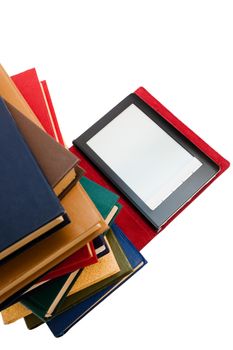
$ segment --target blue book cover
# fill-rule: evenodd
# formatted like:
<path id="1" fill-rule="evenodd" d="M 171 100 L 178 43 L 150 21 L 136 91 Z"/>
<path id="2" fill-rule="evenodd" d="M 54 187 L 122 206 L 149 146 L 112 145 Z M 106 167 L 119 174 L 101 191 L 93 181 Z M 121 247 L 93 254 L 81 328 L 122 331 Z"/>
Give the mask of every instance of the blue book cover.
<path id="1" fill-rule="evenodd" d="M 64 223 L 68 223 L 65 212 L 56 196 L 46 180 L 26 143 L 19 131 L 3 99 L 0 97 L 0 165 L 1 203 L 0 228 L 0 261 L 23 248 L 40 237 Z"/>
<path id="2" fill-rule="evenodd" d="M 72 309 L 67 311 L 51 320 L 47 324 L 50 329 L 55 337 L 59 337 L 63 335 L 74 325 L 80 320 L 89 312 L 101 302 L 109 295 L 121 285 L 124 283 L 143 267 L 147 262 L 141 254 L 133 245 L 124 234 L 121 230 L 115 223 L 111 227 L 117 239 L 125 253 L 133 269 L 133 272 L 124 278 L 120 282 L 116 284 L 106 288 L 100 292 L 97 293 L 88 299 L 72 308 Z"/>

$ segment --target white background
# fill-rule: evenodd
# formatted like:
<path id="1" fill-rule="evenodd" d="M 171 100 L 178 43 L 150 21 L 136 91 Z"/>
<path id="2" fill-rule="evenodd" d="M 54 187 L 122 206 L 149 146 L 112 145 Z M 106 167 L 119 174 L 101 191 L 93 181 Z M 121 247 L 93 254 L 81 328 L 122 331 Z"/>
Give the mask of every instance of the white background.
<path id="1" fill-rule="evenodd" d="M 232 102 L 233 72 L 233 58 L 232 39 L 233 27 L 231 1 L 169 1 L 165 0 L 157 1 L 100 1 L 9 1 L 1 2 L 0 41 L 1 62 L 11 75 L 35 66 L 41 79 L 47 79 L 63 134 L 68 145 L 76 137 L 130 93 L 142 84 L 170 110 L 224 156 L 231 161 L 233 150 L 232 131 L 233 106 Z M 149 263 L 145 268 L 91 313 L 62 338 L 56 340 L 45 326 L 33 331 L 27 331 L 23 321 L 7 326 L 0 325 L 1 347 L 32 349 L 66 349 L 70 347 L 80 349 L 155 349 L 162 350 L 233 349 L 233 279 L 232 179 L 232 168 L 224 174 L 142 251 Z"/>

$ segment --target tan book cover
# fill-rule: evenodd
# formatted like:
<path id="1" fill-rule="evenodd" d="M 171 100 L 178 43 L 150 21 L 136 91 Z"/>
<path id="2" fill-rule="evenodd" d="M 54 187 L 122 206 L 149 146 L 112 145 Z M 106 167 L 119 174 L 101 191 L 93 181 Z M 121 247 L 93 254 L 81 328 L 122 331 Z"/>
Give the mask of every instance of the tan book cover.
<path id="1" fill-rule="evenodd" d="M 4 307 L 6 300 L 12 296 L 29 284 L 70 255 L 79 249 L 92 239 L 108 229 L 107 225 L 85 191 L 79 183 L 71 189 L 61 202 L 71 220 L 70 224 L 58 231 L 53 235 L 46 238 L 10 260 L 4 264 L 0 266 L 0 299 L 1 307 Z"/>
<path id="2" fill-rule="evenodd" d="M 114 275 L 115 274 L 120 271 L 120 268 L 115 257 L 110 245 L 108 245 L 110 250 L 109 253 L 99 259 L 98 263 L 88 266 L 84 268 L 79 277 L 68 294 L 68 296 L 78 292 L 109 277 Z"/>

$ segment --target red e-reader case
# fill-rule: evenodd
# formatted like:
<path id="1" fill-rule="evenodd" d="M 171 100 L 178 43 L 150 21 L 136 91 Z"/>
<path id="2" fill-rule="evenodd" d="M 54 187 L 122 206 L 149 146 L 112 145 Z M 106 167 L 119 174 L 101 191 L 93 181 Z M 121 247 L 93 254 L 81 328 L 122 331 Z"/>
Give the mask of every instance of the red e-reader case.
<path id="1" fill-rule="evenodd" d="M 138 249 L 142 249 L 158 232 L 153 227 L 131 203 L 128 199 L 123 196 L 121 192 L 98 170 L 96 166 L 91 163 L 80 151 L 73 147 L 71 149 L 81 160 L 81 165 L 86 169 L 86 176 L 115 192 L 119 194 L 121 198 L 120 202 L 123 206 L 123 209 L 116 219 L 116 223 L 120 226 L 125 233 Z M 180 132 L 219 167 L 218 173 L 173 215 L 169 219 L 162 227 L 161 231 L 202 192 L 219 176 L 229 167 L 229 162 L 207 144 L 169 111 L 144 88 L 140 87 L 134 93 L 170 124 Z"/>

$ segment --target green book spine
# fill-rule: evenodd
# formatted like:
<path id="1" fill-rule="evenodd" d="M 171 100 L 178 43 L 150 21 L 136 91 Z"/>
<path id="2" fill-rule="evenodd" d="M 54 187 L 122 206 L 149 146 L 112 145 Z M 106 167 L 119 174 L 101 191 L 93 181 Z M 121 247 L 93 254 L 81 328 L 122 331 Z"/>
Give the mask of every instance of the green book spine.
<path id="1" fill-rule="evenodd" d="M 104 219 L 106 219 L 106 218 L 111 211 L 114 206 L 118 204 L 119 196 L 103 187 L 83 176 L 80 180 L 81 185 L 82 185 L 89 196 L 94 203 L 97 208 Z"/>

